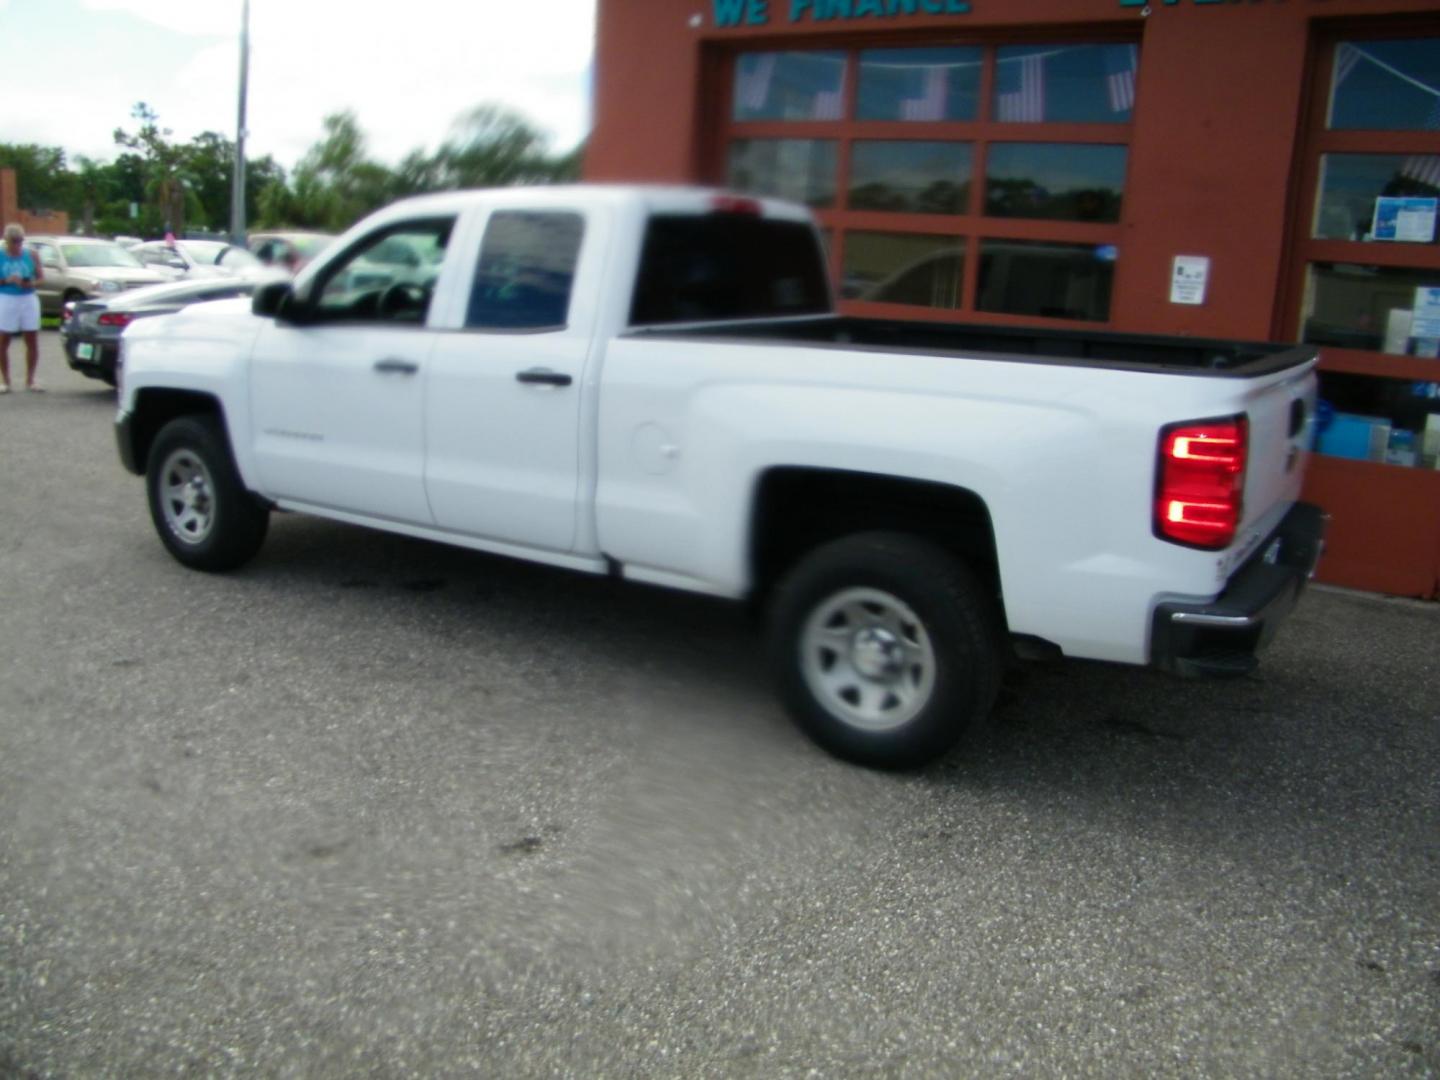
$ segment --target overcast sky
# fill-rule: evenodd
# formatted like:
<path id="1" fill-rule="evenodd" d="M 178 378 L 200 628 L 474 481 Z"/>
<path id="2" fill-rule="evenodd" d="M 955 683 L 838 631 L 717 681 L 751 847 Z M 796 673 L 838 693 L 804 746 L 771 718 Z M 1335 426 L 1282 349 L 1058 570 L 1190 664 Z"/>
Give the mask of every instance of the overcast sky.
<path id="1" fill-rule="evenodd" d="M 354 110 L 373 156 L 391 165 L 417 146 L 434 150 L 458 115 L 483 102 L 507 103 L 551 135 L 555 152 L 570 149 L 588 133 L 595 0 L 250 0 L 250 54 L 247 155 L 271 154 L 288 170 L 320 136 L 323 116 L 342 109 Z M 180 142 L 209 129 L 233 139 L 236 129 L 241 0 L 0 0 L 0 141 L 62 146 L 69 154 L 113 161 L 115 127 L 136 128 L 130 114 L 135 101 L 146 101 Z"/>

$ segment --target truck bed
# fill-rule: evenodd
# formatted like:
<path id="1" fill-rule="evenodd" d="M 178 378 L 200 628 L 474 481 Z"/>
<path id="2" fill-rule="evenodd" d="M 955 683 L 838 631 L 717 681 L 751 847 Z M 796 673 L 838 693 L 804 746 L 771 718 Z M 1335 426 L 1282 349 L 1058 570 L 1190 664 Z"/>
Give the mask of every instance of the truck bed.
<path id="1" fill-rule="evenodd" d="M 1317 356 L 1314 346 L 1229 341 L 1146 335 L 1003 327 L 968 324 L 832 316 L 819 318 L 761 320 L 636 329 L 626 335 L 644 338 L 729 340 L 777 343 L 791 342 L 821 348 L 828 347 L 986 359 L 1237 378 L 1259 377 L 1302 364 Z"/>

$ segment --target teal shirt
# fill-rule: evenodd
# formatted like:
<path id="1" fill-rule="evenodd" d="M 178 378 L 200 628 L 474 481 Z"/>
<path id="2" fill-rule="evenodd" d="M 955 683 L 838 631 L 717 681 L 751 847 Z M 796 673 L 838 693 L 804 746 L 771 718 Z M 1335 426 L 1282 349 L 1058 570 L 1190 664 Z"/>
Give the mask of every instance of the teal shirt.
<path id="1" fill-rule="evenodd" d="M 35 276 L 35 264 L 29 249 L 22 248 L 20 256 L 11 256 L 7 248 L 0 246 L 0 293 L 11 295 L 26 295 L 34 292 L 33 283 Z M 23 287 L 8 282 L 9 277 L 17 273 L 33 282 L 31 286 Z"/>

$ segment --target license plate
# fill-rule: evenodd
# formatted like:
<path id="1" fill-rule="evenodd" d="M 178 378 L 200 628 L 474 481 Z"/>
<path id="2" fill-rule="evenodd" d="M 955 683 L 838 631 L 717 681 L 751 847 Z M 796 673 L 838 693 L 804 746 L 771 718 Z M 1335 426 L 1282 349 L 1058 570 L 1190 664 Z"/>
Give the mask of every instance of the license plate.
<path id="1" fill-rule="evenodd" d="M 78 360 L 89 360 L 93 358 L 94 354 L 94 346 L 90 343 L 79 343 L 76 348 L 76 355 Z"/>

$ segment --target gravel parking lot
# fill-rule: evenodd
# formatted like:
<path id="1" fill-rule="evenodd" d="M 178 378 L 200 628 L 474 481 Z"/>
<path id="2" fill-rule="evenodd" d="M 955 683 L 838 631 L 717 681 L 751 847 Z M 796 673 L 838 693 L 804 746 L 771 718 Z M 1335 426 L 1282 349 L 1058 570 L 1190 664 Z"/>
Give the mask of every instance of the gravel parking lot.
<path id="1" fill-rule="evenodd" d="M 1012 684 L 985 745 L 915 776 L 872 773 L 828 759 L 793 730 L 770 695 L 753 628 L 731 607 L 291 516 L 277 516 L 262 556 L 239 574 L 206 577 L 174 564 L 152 534 L 140 482 L 117 464 L 108 389 L 67 372 L 50 331 L 41 368 L 51 392 L 0 399 L 0 1077 L 206 1075 L 341 1076 L 1428 1076 L 1440 1066 L 1440 607 L 1313 589 L 1253 678 L 1191 683 L 1142 671 L 1079 662 L 1030 669 Z"/>

